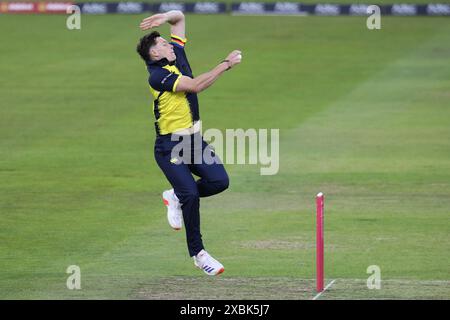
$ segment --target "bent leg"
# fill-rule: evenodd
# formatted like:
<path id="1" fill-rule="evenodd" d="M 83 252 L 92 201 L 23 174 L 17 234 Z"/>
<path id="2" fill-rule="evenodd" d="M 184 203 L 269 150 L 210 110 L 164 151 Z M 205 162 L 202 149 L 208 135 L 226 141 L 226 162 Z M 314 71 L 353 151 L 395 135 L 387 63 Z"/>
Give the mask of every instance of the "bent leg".
<path id="1" fill-rule="evenodd" d="M 205 141 L 202 141 L 202 151 L 211 152 L 212 156 L 215 160 L 213 164 L 208 164 L 203 161 L 199 164 L 194 164 L 190 165 L 190 171 L 201 178 L 196 181 L 200 198 L 201 197 L 206 197 L 214 195 L 219 193 L 227 189 L 229 185 L 229 178 L 227 173 L 222 163 L 218 157 L 211 148 Z"/>
<path id="2" fill-rule="evenodd" d="M 184 164 L 175 164 L 170 162 L 171 156 L 170 154 L 164 154 L 159 152 L 155 152 L 155 158 L 157 163 L 174 189 L 176 195 L 180 201 L 185 226 L 188 249 L 190 256 L 195 256 L 203 249 L 202 236 L 200 232 L 200 217 L 199 210 L 200 204 L 198 187 L 189 169 L 188 165 Z"/>

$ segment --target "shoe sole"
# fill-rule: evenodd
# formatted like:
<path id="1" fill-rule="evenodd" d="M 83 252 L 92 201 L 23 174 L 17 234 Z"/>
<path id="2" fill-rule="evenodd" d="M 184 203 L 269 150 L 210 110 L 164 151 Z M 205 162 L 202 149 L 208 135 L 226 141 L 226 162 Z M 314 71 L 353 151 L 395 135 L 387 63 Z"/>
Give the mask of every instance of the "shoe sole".
<path id="1" fill-rule="evenodd" d="M 221 268 L 216 275 L 219 275 L 224 272 L 224 268 Z"/>
<path id="2" fill-rule="evenodd" d="M 168 199 L 167 201 L 163 196 L 163 202 L 166 207 L 170 206 L 169 205 Z M 171 226 L 171 227 L 174 231 L 178 231 L 182 229 L 180 228 L 176 228 Z"/>
<path id="3" fill-rule="evenodd" d="M 226 270 L 223 268 L 221 268 L 216 274 L 212 275 L 205 272 L 205 274 L 209 275 L 210 276 L 216 276 L 221 274 Z M 194 266 L 200 270 L 204 271 L 199 267 L 200 266 L 195 265 Z"/>

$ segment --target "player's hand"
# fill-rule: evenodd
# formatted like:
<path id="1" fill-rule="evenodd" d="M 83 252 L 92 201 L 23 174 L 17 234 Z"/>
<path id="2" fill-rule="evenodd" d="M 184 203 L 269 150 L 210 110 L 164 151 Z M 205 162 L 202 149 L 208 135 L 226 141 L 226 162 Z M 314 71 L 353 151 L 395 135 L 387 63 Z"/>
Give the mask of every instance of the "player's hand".
<path id="1" fill-rule="evenodd" d="M 155 28 L 167 22 L 167 15 L 163 13 L 161 14 L 156 14 L 146 18 L 142 20 L 141 24 L 140 22 L 140 27 L 142 31 L 150 29 Z"/>
<path id="2" fill-rule="evenodd" d="M 226 60 L 230 61 L 229 62 L 229 66 L 232 67 L 237 64 L 241 63 L 242 57 L 242 52 L 239 50 L 234 50 L 227 56 Z"/>

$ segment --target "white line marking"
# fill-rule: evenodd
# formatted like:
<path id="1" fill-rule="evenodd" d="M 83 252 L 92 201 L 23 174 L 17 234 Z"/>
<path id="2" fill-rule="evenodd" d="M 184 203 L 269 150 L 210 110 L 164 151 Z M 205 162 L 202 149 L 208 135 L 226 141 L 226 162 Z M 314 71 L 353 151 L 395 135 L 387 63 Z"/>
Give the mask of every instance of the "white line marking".
<path id="1" fill-rule="evenodd" d="M 333 285 L 336 280 L 337 279 L 333 280 L 325 287 L 323 291 L 317 294 L 312 300 L 316 300 L 329 288 Z"/>

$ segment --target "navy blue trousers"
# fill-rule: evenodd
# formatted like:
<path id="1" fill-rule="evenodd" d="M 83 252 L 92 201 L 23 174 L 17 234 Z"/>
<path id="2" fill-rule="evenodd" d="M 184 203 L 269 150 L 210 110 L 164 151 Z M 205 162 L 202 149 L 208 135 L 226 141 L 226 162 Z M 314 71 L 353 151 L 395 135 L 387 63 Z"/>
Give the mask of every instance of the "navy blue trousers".
<path id="1" fill-rule="evenodd" d="M 154 154 L 156 162 L 161 169 L 172 186 L 176 195 L 180 201 L 184 220 L 188 250 L 191 257 L 196 255 L 204 248 L 200 228 L 200 197 L 207 197 L 220 193 L 229 187 L 229 178 L 221 161 L 215 154 L 213 149 L 205 142 L 199 132 L 190 136 L 183 136 L 183 142 L 171 140 L 171 135 L 157 136 L 155 143 Z M 193 175 L 199 176 L 199 180 L 195 180 Z M 175 153 L 179 156 L 174 156 L 174 149 L 178 151 Z M 181 145 L 184 148 L 178 152 Z M 211 163 L 211 159 L 214 159 L 214 163 Z"/>

